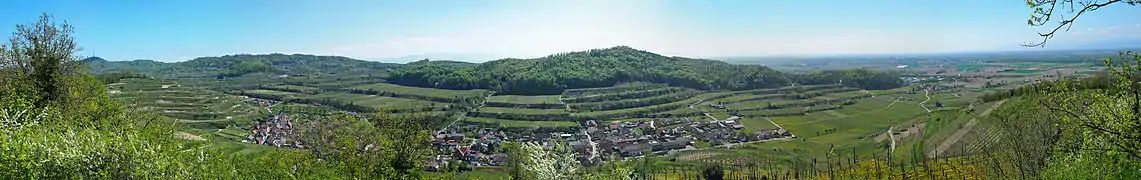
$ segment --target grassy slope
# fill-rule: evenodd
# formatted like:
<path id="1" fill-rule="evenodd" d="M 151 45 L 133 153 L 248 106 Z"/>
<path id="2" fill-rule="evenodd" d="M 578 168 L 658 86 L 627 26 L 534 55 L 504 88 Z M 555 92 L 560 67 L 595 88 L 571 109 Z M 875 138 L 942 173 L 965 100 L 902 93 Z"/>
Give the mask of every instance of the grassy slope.
<path id="1" fill-rule="evenodd" d="M 510 95 L 501 95 L 499 96 L 492 96 L 486 100 L 489 102 L 499 102 L 519 104 L 556 104 L 560 103 L 559 99 L 559 95 L 554 95 L 532 96 Z"/>

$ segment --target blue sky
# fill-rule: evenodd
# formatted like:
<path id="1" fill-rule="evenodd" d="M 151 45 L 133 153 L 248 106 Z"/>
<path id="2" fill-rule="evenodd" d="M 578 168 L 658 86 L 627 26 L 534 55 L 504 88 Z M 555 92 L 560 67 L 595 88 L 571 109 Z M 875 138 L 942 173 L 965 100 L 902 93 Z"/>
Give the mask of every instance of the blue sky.
<path id="1" fill-rule="evenodd" d="M 1009 50 L 1023 49 L 1018 44 L 1037 40 L 1036 29 L 1025 25 L 1030 10 L 1022 0 L 896 1 L 728 1 L 702 1 L 672 0 L 650 1 L 602 0 L 565 1 L 465 0 L 383 1 L 367 0 L 306 1 L 294 0 L 245 0 L 93 1 L 14 0 L 0 2 L 0 26 L 0 33 L 10 34 L 16 24 L 30 23 L 41 13 L 46 12 L 75 25 L 83 55 L 93 55 L 112 60 L 150 59 L 164 61 L 184 61 L 195 57 L 247 53 L 296 53 L 345 56 L 373 60 L 415 56 L 480 57 L 462 60 L 484 61 L 500 57 L 534 57 L 554 53 L 624 45 L 666 55 L 699 57 L 750 56 L 800 56 L 858 54 L 924 53 Z M 1078 44 L 1104 40 L 1141 38 L 1141 8 L 1121 4 L 1087 14 L 1068 32 L 1060 34 L 1050 45 Z"/>

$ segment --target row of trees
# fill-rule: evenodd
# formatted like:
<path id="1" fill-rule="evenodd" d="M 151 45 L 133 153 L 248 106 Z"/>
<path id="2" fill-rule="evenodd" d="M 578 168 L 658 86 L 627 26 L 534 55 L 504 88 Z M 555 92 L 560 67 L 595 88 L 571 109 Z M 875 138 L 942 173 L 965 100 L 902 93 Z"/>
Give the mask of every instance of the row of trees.
<path id="1" fill-rule="evenodd" d="M 585 96 L 573 98 L 565 98 L 562 102 L 569 103 L 583 103 L 594 102 L 611 101 L 627 99 L 634 99 L 654 96 L 673 93 L 685 90 L 684 88 L 674 87 L 662 87 L 664 88 L 650 89 L 646 90 L 628 91 L 619 92 L 615 93 L 601 94 L 589 96 Z"/>
<path id="2" fill-rule="evenodd" d="M 538 121 L 566 121 L 570 118 L 568 113 L 550 114 L 525 114 L 511 113 L 495 112 L 477 111 L 469 112 L 469 116 L 477 117 L 481 117 L 501 119 L 517 120 Z"/>
<path id="3" fill-rule="evenodd" d="M 362 89 L 350 88 L 346 90 L 351 93 L 364 94 L 368 94 L 382 96 L 401 98 L 413 99 L 437 102 L 446 103 L 462 104 L 466 104 L 470 105 L 475 104 L 481 101 L 486 98 L 486 95 L 464 96 L 441 97 L 439 96 L 431 96 L 415 94 L 399 93 L 377 89 Z"/>
<path id="4" fill-rule="evenodd" d="M 675 110 L 681 108 L 685 108 L 693 102 L 687 101 L 679 101 L 676 102 L 636 108 L 632 108 L 619 110 L 582 113 L 572 114 L 572 118 L 577 121 L 586 120 L 609 119 L 634 118 L 654 117 L 658 117 L 661 115 L 647 115 L 650 114 Z"/>
<path id="5" fill-rule="evenodd" d="M 854 87 L 864 89 L 871 89 L 876 90 L 897 88 L 905 85 L 899 73 L 891 71 L 878 71 L 867 69 L 852 69 L 850 70 L 834 70 L 824 71 L 797 76 L 793 76 L 797 82 L 804 84 L 839 84 L 850 87 Z"/>
<path id="6" fill-rule="evenodd" d="M 669 87 L 664 84 L 659 84 L 639 82 L 630 82 L 628 83 L 621 83 L 615 86 L 611 87 L 590 88 L 576 89 L 569 89 L 563 92 L 562 96 L 569 98 L 575 98 L 587 96 L 606 94 L 627 92 L 632 91 L 637 91 Z"/>
<path id="7" fill-rule="evenodd" d="M 1054 81 L 1041 81 L 1028 85 L 1005 90 L 999 90 L 995 92 L 985 94 L 979 97 L 979 100 L 983 102 L 992 102 L 1018 96 L 1036 94 L 1043 90 L 1055 89 L 1059 86 L 1071 86 L 1066 88 L 1087 89 L 1106 89 L 1111 87 L 1114 82 L 1113 80 L 1108 78 L 1108 74 L 1103 73 L 1090 77 L 1075 79 L 1066 79 Z"/>
<path id="8" fill-rule="evenodd" d="M 484 102 L 484 105 L 488 107 L 497 107 L 514 108 L 537 109 L 564 109 L 567 107 L 563 104 L 559 103 L 545 102 L 538 104 L 527 104 L 507 102 Z"/>
<path id="9" fill-rule="evenodd" d="M 699 92 L 694 90 L 684 90 L 678 92 L 645 98 L 637 99 L 629 99 L 617 101 L 594 102 L 588 103 L 576 103 L 568 104 L 572 110 L 581 112 L 613 110 L 648 106 L 675 102 L 687 99 L 699 94 Z"/>
<path id="10" fill-rule="evenodd" d="M 150 78 L 147 75 L 131 71 L 124 72 L 119 72 L 105 73 L 97 75 L 96 78 L 101 82 L 105 84 L 111 84 L 116 83 L 123 79 L 138 78 Z"/>

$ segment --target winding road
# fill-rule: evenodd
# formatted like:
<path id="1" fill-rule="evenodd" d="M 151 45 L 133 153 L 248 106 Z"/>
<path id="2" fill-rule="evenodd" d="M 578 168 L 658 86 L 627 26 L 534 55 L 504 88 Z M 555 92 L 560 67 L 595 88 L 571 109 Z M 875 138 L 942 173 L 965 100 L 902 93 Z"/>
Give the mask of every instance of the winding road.
<path id="1" fill-rule="evenodd" d="M 483 107 L 486 103 L 488 98 L 489 98 L 495 94 L 495 92 L 491 92 L 485 97 L 484 101 L 481 102 L 479 106 L 470 111 L 466 111 L 457 116 L 456 120 L 453 121 L 446 126 L 443 126 L 440 132 L 444 131 L 448 128 L 452 126 L 457 122 L 462 120 L 469 112 L 477 110 Z"/>
<path id="2" fill-rule="evenodd" d="M 925 91 L 926 100 L 923 101 L 918 104 L 928 112 L 932 112 L 932 110 L 928 109 L 924 104 L 930 100 L 932 98 L 929 96 L 929 92 L 930 91 L 926 90 Z"/>

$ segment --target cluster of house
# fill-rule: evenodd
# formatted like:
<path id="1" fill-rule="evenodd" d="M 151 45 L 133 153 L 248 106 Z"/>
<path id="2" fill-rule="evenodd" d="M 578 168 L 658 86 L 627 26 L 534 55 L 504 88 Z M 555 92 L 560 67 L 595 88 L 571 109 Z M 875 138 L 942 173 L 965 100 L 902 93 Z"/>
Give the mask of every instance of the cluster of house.
<path id="1" fill-rule="evenodd" d="M 244 99 L 253 104 L 259 106 L 267 107 L 276 104 L 280 103 L 279 101 L 271 100 L 256 98 L 252 98 L 248 96 L 240 95 L 238 95 L 233 97 L 240 99 Z"/>
<path id="2" fill-rule="evenodd" d="M 272 100 L 259 99 L 255 98 L 254 100 L 253 98 L 253 103 L 259 106 L 263 106 L 266 107 L 271 106 L 280 102 Z"/>
<path id="3" fill-rule="evenodd" d="M 941 76 L 931 76 L 929 77 L 900 77 L 901 80 L 908 83 L 916 83 L 930 81 L 943 81 L 945 77 Z"/>
<path id="4" fill-rule="evenodd" d="M 484 128 L 474 131 L 474 136 L 470 137 L 463 133 L 458 133 L 455 128 L 435 133 L 432 143 L 432 146 L 441 153 L 429 160 L 428 164 L 429 170 L 436 170 L 447 166 L 453 161 L 460 161 L 472 166 L 499 166 L 505 164 L 508 156 L 499 150 L 502 143 L 506 141 L 507 135 L 503 131 Z"/>
<path id="5" fill-rule="evenodd" d="M 297 136 L 294 132 L 294 125 L 288 115 L 275 115 L 263 122 L 256 122 L 250 129 L 251 133 L 246 138 L 243 142 L 282 147 L 303 148 L 302 144 L 297 140 Z"/>
<path id="6" fill-rule="evenodd" d="M 538 142 L 550 148 L 558 147 L 553 143 L 567 143 L 575 153 L 575 159 L 585 165 L 600 163 L 607 159 L 639 157 L 651 153 L 661 155 L 682 151 L 699 149 L 695 146 L 696 141 L 706 142 L 713 146 L 750 142 L 792 136 L 784 129 L 776 129 L 746 132 L 738 116 L 721 121 L 700 121 L 689 118 L 676 118 L 645 120 L 633 122 L 613 122 L 606 124 L 589 121 L 583 122 L 584 127 L 575 132 L 536 132 L 506 133 L 488 128 L 474 129 L 475 137 L 468 137 L 462 133 L 455 133 L 454 129 L 436 134 L 433 145 L 440 151 L 449 153 L 450 157 L 437 157 L 429 163 L 430 167 L 446 166 L 447 160 L 458 160 L 474 166 L 498 166 L 506 161 L 506 155 L 497 148 L 504 141 L 527 142 Z"/>

